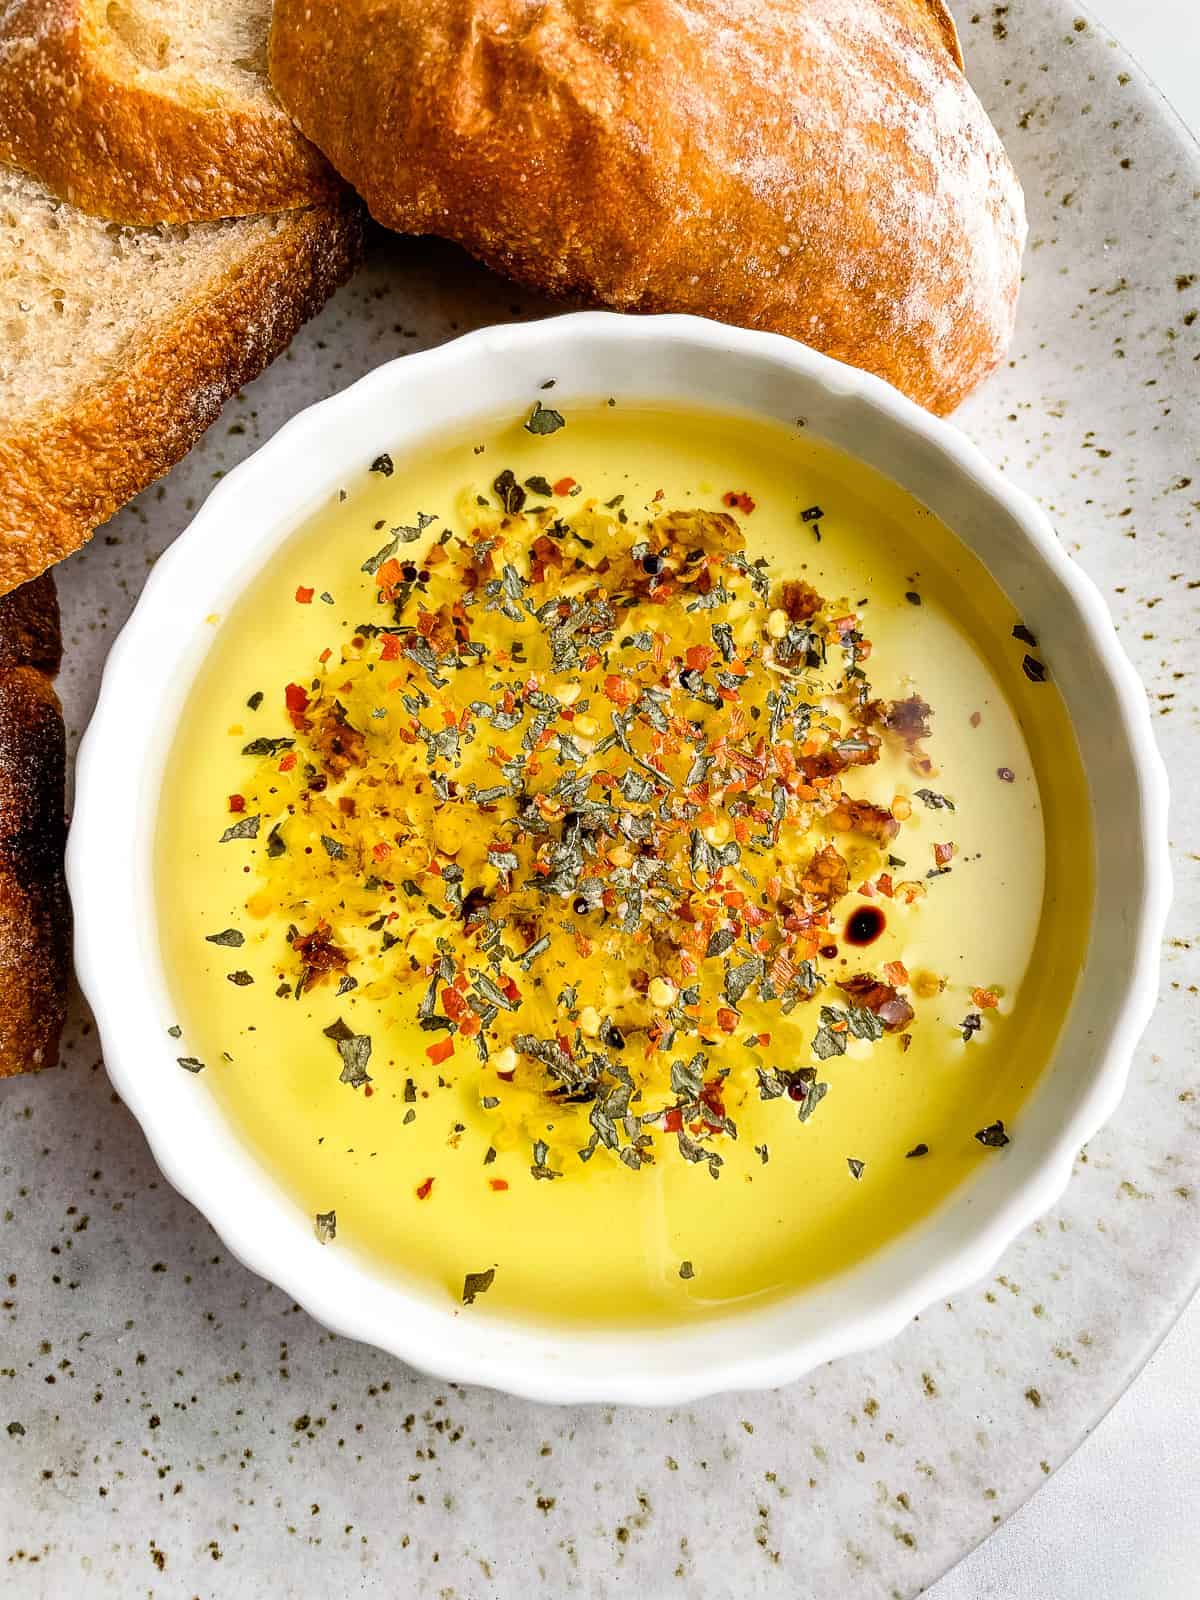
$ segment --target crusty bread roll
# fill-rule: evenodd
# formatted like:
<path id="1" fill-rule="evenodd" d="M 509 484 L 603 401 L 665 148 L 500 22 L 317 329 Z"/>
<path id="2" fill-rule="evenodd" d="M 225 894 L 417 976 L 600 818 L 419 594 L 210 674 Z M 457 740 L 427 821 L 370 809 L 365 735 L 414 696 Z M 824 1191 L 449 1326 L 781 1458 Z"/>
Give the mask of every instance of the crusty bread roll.
<path id="1" fill-rule="evenodd" d="M 450 237 L 491 265 L 537 287 L 629 310 L 692 312 L 788 335 L 888 379 L 932 411 L 947 412 L 1000 361 L 1012 333 L 1025 221 L 1021 190 L 997 135 L 963 76 L 955 31 L 941 0 L 322 0 L 275 0 L 269 66 L 277 92 L 298 123 L 389 227 Z"/>
<path id="2" fill-rule="evenodd" d="M 53 578 L 49 573 L 0 599 L 0 1078 L 55 1064 L 64 1019 L 69 966 L 70 914 L 63 872 L 65 739 L 62 712 L 50 680 L 58 670 L 61 654 L 59 614 Z"/>

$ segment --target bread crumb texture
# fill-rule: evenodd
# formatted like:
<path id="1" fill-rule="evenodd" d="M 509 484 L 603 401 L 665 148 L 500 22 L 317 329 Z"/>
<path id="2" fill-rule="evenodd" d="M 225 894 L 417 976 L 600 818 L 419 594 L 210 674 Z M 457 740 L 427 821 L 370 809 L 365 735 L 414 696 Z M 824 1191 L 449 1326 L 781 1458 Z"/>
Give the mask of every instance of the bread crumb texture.
<path id="1" fill-rule="evenodd" d="M 36 180 L 0 167 L 0 595 L 76 549 L 116 509 L 177 461 L 215 417 L 227 396 L 259 372 L 352 269 L 361 249 L 361 214 L 351 201 L 266 216 L 188 225 L 128 229 L 94 218 L 51 196 Z"/>

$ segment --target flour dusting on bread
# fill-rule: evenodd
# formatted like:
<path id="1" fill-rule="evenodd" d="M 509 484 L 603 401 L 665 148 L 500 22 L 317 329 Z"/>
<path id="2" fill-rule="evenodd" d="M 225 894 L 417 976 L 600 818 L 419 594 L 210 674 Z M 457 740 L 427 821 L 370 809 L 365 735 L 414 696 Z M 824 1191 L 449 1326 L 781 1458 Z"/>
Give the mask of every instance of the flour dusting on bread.
<path id="1" fill-rule="evenodd" d="M 887 255 L 890 306 L 907 335 L 925 345 L 943 383 L 956 391 L 978 380 L 978 348 L 961 342 L 964 324 L 980 324 L 983 344 L 1002 352 L 1012 335 L 1026 224 L 1022 191 L 1001 144 L 967 80 L 951 61 L 935 24 L 920 32 L 900 12 L 858 0 L 835 0 L 772 12 L 754 0 L 729 0 L 721 7 L 729 21 L 713 33 L 713 74 L 721 82 L 769 82 L 802 33 L 811 39 L 811 67 L 788 110 L 805 137 L 821 147 L 821 159 L 835 164 L 838 188 L 856 193 L 878 234 L 870 250 L 848 251 L 831 229 L 823 265 L 855 295 L 869 295 L 879 287 L 879 256 Z M 803 242 L 789 225 L 804 205 L 805 174 L 791 147 L 774 150 L 765 139 L 739 169 L 759 202 L 778 218 L 789 235 L 774 257 L 750 265 L 765 274 L 786 272 L 788 256 Z M 679 0 L 680 19 L 703 40 L 711 6 Z M 931 283 L 930 260 L 941 268 Z M 808 328 L 820 335 L 819 314 Z"/>

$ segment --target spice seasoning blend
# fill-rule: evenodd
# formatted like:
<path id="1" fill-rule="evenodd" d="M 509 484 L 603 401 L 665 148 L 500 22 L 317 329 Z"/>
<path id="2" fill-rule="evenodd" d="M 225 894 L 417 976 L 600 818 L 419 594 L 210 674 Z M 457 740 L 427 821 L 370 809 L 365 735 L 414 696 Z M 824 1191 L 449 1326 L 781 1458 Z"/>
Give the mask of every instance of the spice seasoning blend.
<path id="1" fill-rule="evenodd" d="M 309 1213 L 330 1248 L 358 1248 L 481 1314 L 634 1322 L 714 1313 L 748 1296 L 787 1292 L 876 1248 L 1004 1148 L 1015 1112 L 1053 1045 L 1083 952 L 1089 898 L 1086 799 L 1064 711 L 1030 633 L 985 572 L 929 514 L 846 458 L 762 422 L 539 403 L 525 418 L 434 447 L 418 460 L 379 456 L 326 514 L 292 540 L 220 629 L 177 740 L 159 823 L 164 942 L 185 1034 L 179 1048 Z"/>

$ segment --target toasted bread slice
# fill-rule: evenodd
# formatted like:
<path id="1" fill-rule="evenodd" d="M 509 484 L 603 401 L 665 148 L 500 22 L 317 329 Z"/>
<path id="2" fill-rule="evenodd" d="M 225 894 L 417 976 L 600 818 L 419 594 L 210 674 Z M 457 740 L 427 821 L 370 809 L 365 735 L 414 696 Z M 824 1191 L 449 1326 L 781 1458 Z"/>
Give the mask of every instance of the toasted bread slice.
<path id="1" fill-rule="evenodd" d="M 50 681 L 62 656 L 58 608 L 52 575 L 48 574 L 0 600 L 0 1078 L 55 1064 L 64 1019 L 69 965 L 70 913 L 63 873 L 65 739 L 62 712 Z"/>
<path id="2" fill-rule="evenodd" d="M 266 44 L 271 0 L 6 0 L 0 7 L 0 159 L 38 176 L 54 194 L 98 215 L 128 223 L 203 220 L 275 211 L 333 198 L 337 181 L 319 153 L 301 136 L 274 96 L 266 76 Z"/>
<path id="3" fill-rule="evenodd" d="M 69 554 L 121 505 L 175 463 L 214 419 L 226 398 L 265 366 L 351 270 L 361 246 L 361 214 L 352 201 L 265 216 L 178 227 L 123 229 L 82 214 L 12 168 L 0 168 L 0 595 Z"/>

